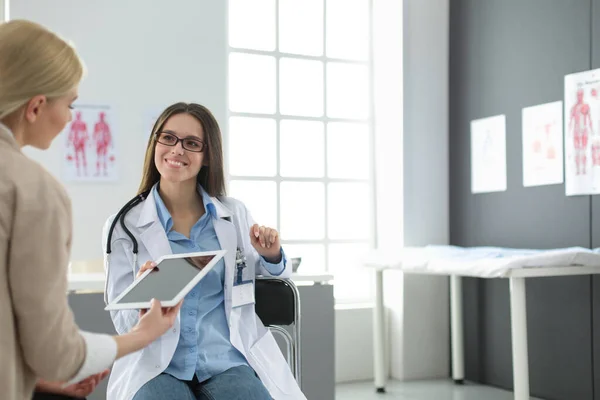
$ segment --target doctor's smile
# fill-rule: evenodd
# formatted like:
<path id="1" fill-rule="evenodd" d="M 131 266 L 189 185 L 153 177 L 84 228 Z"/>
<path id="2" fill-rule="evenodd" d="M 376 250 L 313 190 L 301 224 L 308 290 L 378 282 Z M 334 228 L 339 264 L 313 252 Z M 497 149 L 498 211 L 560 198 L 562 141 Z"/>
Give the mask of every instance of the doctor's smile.
<path id="1" fill-rule="evenodd" d="M 167 164 L 168 165 L 175 168 L 180 168 L 188 166 L 188 163 L 186 163 L 182 161 L 171 159 L 165 158 L 167 159 L 164 159 Z"/>

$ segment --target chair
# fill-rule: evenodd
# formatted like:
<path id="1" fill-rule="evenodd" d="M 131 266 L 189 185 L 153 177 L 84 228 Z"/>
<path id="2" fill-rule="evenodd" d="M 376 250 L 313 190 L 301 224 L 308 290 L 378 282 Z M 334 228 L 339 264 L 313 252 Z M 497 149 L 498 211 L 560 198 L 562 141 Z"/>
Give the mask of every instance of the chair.
<path id="1" fill-rule="evenodd" d="M 277 333 L 285 340 L 287 349 L 287 360 L 293 374 L 299 386 L 301 386 L 301 322 L 300 301 L 298 289 L 291 280 L 272 277 L 257 277 L 255 284 L 255 309 L 257 314 L 265 326 L 269 328 L 272 333 Z M 293 336 L 283 326 L 293 326 Z"/>

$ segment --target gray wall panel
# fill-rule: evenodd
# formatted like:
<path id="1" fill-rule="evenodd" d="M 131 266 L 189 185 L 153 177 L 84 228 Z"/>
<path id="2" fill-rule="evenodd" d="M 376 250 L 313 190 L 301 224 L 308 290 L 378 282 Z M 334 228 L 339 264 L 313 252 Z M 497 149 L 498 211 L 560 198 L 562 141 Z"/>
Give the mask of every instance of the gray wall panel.
<path id="1" fill-rule="evenodd" d="M 524 188 L 522 181 L 522 156 L 521 111 L 524 107 L 563 99 L 563 79 L 566 74 L 589 69 L 591 65 L 591 0 L 452 0 L 451 5 L 450 56 L 450 227 L 452 244 L 467 246 L 489 245 L 520 248 L 549 248 L 591 245 L 590 196 L 565 197 L 564 185 Z M 527 284 L 531 394 L 550 399 L 592 399 L 591 277 L 530 279 Z M 465 287 L 466 379 L 512 389 L 512 365 L 508 282 L 499 280 L 469 280 Z M 505 113 L 507 120 L 507 192 L 473 195 L 470 191 L 470 120 Z"/>

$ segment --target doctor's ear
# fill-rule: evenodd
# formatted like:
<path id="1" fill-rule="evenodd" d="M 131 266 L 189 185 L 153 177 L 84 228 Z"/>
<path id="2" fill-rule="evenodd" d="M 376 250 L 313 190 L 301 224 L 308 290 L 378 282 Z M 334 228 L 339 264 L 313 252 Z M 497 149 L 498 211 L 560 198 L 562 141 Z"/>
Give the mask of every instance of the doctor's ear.
<path id="1" fill-rule="evenodd" d="M 41 111 L 45 106 L 48 102 L 47 97 L 43 95 L 39 95 L 32 98 L 26 105 L 24 111 L 24 116 L 26 120 L 30 123 L 34 123 L 40 115 Z"/>

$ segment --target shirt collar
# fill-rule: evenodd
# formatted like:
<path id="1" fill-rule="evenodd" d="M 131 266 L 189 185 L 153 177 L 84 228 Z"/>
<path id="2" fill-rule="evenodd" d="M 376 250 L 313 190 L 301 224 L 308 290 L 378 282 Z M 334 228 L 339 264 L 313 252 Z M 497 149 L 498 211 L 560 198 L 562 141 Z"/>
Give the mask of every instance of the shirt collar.
<path id="1" fill-rule="evenodd" d="M 159 183 L 156 183 L 152 189 L 152 194 L 155 200 L 158 217 L 161 224 L 166 232 L 170 232 L 173 226 L 172 217 L 162 199 L 159 193 Z M 211 198 L 208 194 L 199 183 L 197 187 L 198 192 L 201 194 L 204 206 L 206 211 L 210 216 L 214 218 L 217 214 L 215 206 Z"/>
<path id="2" fill-rule="evenodd" d="M 12 134 L 12 132 L 10 128 L 4 124 L 5 123 L 0 122 L 0 130 L 6 131 L 6 133 L 8 133 Z"/>
<path id="3" fill-rule="evenodd" d="M 4 141 L 8 141 L 14 148 L 20 150 L 20 146 L 17 142 L 15 137 L 10 128 L 9 128 L 4 124 L 0 122 L 0 139 Z"/>

